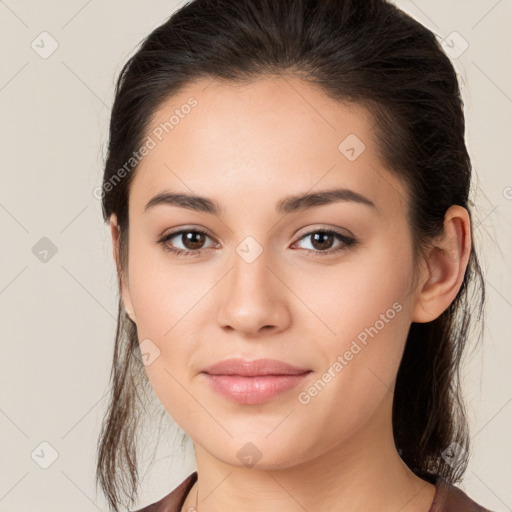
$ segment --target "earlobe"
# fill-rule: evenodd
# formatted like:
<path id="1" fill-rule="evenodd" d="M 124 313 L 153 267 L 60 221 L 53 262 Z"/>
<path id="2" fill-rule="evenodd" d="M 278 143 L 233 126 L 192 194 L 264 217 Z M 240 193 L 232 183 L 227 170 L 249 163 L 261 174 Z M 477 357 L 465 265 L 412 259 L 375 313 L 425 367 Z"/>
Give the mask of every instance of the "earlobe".
<path id="1" fill-rule="evenodd" d="M 135 316 L 133 312 L 125 308 L 125 314 L 135 323 L 136 323 Z"/>
<path id="2" fill-rule="evenodd" d="M 117 271 L 119 287 L 125 312 L 134 323 L 136 322 L 135 314 L 134 314 L 128 285 L 125 274 L 122 270 L 120 262 L 120 238 L 121 234 L 116 215 L 112 214 L 110 218 L 110 224 L 113 248 L 113 256 Z"/>
<path id="3" fill-rule="evenodd" d="M 444 232 L 434 243 L 425 261 L 424 276 L 420 283 L 416 302 L 413 310 L 412 321 L 422 323 L 434 320 L 446 310 L 455 298 L 462 284 L 471 249 L 471 228 L 469 215 L 466 209 L 457 205 L 453 205 L 445 213 Z"/>

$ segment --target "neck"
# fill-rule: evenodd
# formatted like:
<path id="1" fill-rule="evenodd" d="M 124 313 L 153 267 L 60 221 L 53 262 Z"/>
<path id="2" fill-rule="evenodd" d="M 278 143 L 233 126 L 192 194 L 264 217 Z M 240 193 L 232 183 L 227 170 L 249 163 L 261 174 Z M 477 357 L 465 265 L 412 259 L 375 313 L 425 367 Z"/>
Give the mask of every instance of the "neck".
<path id="1" fill-rule="evenodd" d="M 294 512 L 311 510 L 357 512 L 364 510 L 378 510 L 382 512 L 428 512 L 435 493 L 435 487 L 417 476 L 406 466 L 397 453 L 393 438 L 391 421 L 370 421 L 361 430 L 315 458 L 284 468 L 260 469 L 255 466 L 251 468 L 227 464 L 214 457 L 198 445 L 194 443 L 198 480 L 189 493 L 182 510 L 186 512 L 196 506 L 198 512 L 210 512 L 224 510 L 237 510 L 241 512 L 253 512 L 263 510 L 270 512 Z"/>

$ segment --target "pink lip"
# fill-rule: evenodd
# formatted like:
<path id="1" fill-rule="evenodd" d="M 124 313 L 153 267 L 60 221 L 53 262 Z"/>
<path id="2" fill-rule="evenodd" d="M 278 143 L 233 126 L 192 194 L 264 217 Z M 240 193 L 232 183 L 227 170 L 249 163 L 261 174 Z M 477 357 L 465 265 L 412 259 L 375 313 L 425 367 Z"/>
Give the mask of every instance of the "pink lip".
<path id="1" fill-rule="evenodd" d="M 304 368 L 300 368 L 278 360 L 272 359 L 260 359 L 249 361 L 239 358 L 229 358 L 214 364 L 204 369 L 203 372 L 213 375 L 233 375 L 246 376 L 283 375 L 295 375 L 302 374 L 311 370 Z"/>
<path id="2" fill-rule="evenodd" d="M 258 404 L 266 402 L 279 394 L 296 387 L 312 370 L 295 367 L 285 362 L 269 359 L 262 359 L 251 361 L 236 358 L 222 361 L 203 370 L 209 384 L 216 392 L 233 401 L 242 404 Z"/>

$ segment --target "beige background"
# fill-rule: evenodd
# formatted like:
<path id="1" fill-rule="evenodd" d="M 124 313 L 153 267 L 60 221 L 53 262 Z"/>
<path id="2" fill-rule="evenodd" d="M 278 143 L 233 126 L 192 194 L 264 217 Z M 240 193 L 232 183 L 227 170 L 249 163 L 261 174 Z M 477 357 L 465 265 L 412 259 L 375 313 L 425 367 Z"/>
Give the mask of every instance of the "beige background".
<path id="1" fill-rule="evenodd" d="M 116 283 L 108 228 L 102 223 L 100 202 L 92 196 L 93 189 L 100 185 L 114 81 L 127 57 L 132 54 L 140 40 L 174 11 L 178 2 L 158 0 L 146 1 L 97 0 L 47 1 L 0 0 L 0 41 L 3 49 L 0 70 L 1 167 L 0 206 L 1 239 L 0 266 L 0 310 L 2 327 L 0 405 L 0 511 L 59 511 L 90 512 L 107 509 L 102 495 L 94 487 L 95 448 L 106 397 L 115 327 Z M 476 231 L 488 288 L 488 309 L 483 348 L 473 354 L 465 369 L 473 439 L 472 460 L 465 479 L 460 485 L 471 497 L 495 511 L 512 511 L 512 379 L 510 368 L 512 361 L 512 279 L 510 269 L 512 258 L 512 182 L 511 163 L 512 73 L 510 64 L 512 0 L 399 0 L 397 4 L 444 39 L 456 30 L 470 46 L 453 60 L 462 82 L 467 118 L 467 140 L 476 173 L 474 200 L 478 209 Z M 195 468 L 189 444 L 184 456 L 173 448 L 173 432 L 158 445 L 155 465 L 147 467 L 153 452 L 148 448 L 141 473 L 145 472 L 140 505 L 156 500 L 176 486 Z M 31 47 L 32 41 L 42 53 L 42 36 L 48 51 L 54 39 L 59 48 L 45 59 Z M 47 441 L 59 456 L 46 470 L 39 465 L 51 462 L 52 448 L 40 444 Z M 42 262 L 42 247 L 53 248 Z"/>

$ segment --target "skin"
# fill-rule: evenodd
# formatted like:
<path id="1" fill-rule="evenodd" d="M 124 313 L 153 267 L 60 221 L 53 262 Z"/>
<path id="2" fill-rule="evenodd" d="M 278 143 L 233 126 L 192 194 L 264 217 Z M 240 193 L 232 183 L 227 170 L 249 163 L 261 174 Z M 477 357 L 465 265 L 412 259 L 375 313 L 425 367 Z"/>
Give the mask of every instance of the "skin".
<path id="1" fill-rule="evenodd" d="M 445 216 L 445 230 L 414 272 L 411 233 L 407 219 L 408 200 L 405 185 L 386 169 L 378 154 L 371 120 L 362 107 L 334 102 L 317 89 L 293 76 L 262 79 L 242 86 L 213 81 L 197 81 L 163 104 L 154 115 L 152 126 L 156 126 L 194 95 L 199 104 L 140 162 L 129 194 L 129 268 L 122 281 L 122 298 L 129 315 L 136 324 L 140 341 L 149 338 L 161 354 L 145 368 L 153 389 L 171 416 L 193 440 L 199 480 L 188 495 L 182 511 L 194 506 L 199 491 L 198 511 L 357 511 L 428 512 L 436 488 L 413 474 L 399 457 L 393 440 L 391 415 L 394 384 L 410 323 L 433 321 L 450 305 L 460 288 L 470 252 L 470 222 L 467 210 L 453 205 Z M 214 362 L 236 356 L 248 359 L 275 358 L 312 371 L 301 386 L 260 405 L 238 405 L 212 391 L 200 371 Z M 298 395 L 318 380 L 366 327 L 372 326 L 396 302 L 402 308 L 307 405 L 298 402 Z M 340 187 L 349 188 L 372 200 L 376 208 L 350 201 L 328 204 L 284 215 L 275 212 L 275 204 L 285 196 Z M 160 192 L 173 190 L 212 198 L 223 207 L 218 216 L 169 205 L 160 205 L 143 212 L 147 202 Z M 157 240 L 180 227 L 206 229 L 203 252 L 197 257 L 173 256 Z M 313 238 L 301 234 L 327 227 L 356 237 L 358 244 L 324 257 L 311 254 L 329 250 L 328 242 L 316 247 Z M 337 146 L 350 134 L 355 134 L 367 147 L 355 161 L 349 161 Z M 253 237 L 264 251 L 250 264 L 235 251 L 247 236 Z M 236 453 L 250 441 L 262 455 L 254 467 L 245 466 Z M 114 215 L 110 222 L 116 262 L 118 258 L 119 229 Z M 166 243 L 188 251 L 192 246 L 179 235 Z M 344 243 L 334 236 L 331 250 Z"/>

